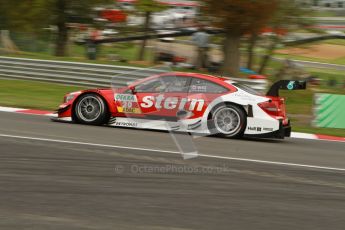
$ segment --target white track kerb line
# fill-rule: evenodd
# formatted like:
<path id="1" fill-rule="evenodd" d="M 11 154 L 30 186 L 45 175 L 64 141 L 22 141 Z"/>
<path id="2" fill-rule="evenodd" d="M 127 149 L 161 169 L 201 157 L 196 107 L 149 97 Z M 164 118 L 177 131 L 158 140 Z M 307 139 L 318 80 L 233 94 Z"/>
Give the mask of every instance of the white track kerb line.
<path id="1" fill-rule="evenodd" d="M 34 140 L 41 141 L 59 143 L 63 143 L 81 145 L 110 148 L 119 149 L 139 150 L 142 151 L 155 152 L 175 154 L 182 154 L 178 151 L 162 150 L 156 149 L 152 149 L 135 147 L 121 146 L 111 145 L 92 143 L 81 142 L 62 140 L 33 137 L 21 136 L 14 135 L 0 134 L 0 137 L 20 139 Z M 249 162 L 274 165 L 289 166 L 306 168 L 317 169 L 337 171 L 345 172 L 345 168 L 338 168 L 322 166 L 311 165 L 301 164 L 290 163 L 270 161 L 252 159 L 221 156 L 210 155 L 204 154 L 199 154 L 200 157 L 212 158 L 219 159 L 239 161 L 245 162 Z"/>

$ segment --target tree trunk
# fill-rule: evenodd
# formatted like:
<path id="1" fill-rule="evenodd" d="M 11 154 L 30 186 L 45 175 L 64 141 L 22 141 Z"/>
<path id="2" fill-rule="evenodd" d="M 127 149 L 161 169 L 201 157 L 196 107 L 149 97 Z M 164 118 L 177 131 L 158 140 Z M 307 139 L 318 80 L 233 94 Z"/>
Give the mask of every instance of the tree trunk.
<path id="1" fill-rule="evenodd" d="M 224 53 L 224 64 L 223 62 L 222 70 L 223 74 L 228 75 L 232 77 L 237 77 L 238 75 L 239 70 L 240 66 L 240 40 L 241 36 L 238 34 L 234 34 L 230 32 L 229 32 L 225 34 Z"/>
<path id="2" fill-rule="evenodd" d="M 55 53 L 56 56 L 65 56 L 66 54 L 66 50 L 68 39 L 68 29 L 66 25 L 67 21 L 66 19 L 67 17 L 65 11 L 66 13 L 66 0 L 59 0 L 56 2 L 57 12 L 57 21 L 56 23 L 58 31 L 57 32 L 56 42 Z"/>
<path id="3" fill-rule="evenodd" d="M 264 74 L 264 72 L 269 62 L 270 61 L 276 47 L 280 40 L 278 36 L 274 36 L 272 42 L 268 48 L 265 55 L 262 60 L 261 63 L 260 67 L 258 71 L 259 74 Z"/>
<path id="4" fill-rule="evenodd" d="M 254 31 L 251 35 L 250 40 L 249 38 L 248 50 L 248 54 L 247 67 L 248 69 L 252 69 L 253 65 L 254 51 L 254 49 L 258 40 L 258 34 L 255 32 Z"/>
<path id="5" fill-rule="evenodd" d="M 145 52 L 145 48 L 147 43 L 147 39 L 143 39 L 141 45 L 139 52 L 138 60 L 144 60 Z M 148 33 L 150 21 L 151 12 L 146 12 L 145 14 L 145 18 L 144 33 L 145 37 Z"/>

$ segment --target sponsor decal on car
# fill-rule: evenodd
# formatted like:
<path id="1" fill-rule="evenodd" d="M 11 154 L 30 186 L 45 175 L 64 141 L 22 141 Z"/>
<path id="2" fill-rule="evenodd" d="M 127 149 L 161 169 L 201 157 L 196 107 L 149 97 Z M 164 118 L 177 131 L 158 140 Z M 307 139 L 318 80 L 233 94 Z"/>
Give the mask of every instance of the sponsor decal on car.
<path id="1" fill-rule="evenodd" d="M 143 97 L 143 102 L 139 105 L 143 108 L 150 108 L 154 107 L 157 109 L 161 109 L 163 108 L 169 110 L 178 108 L 178 110 L 201 111 L 202 111 L 205 101 L 202 99 L 193 99 L 183 98 L 179 99 L 178 97 L 169 97 L 165 98 L 165 96 L 161 94 L 156 97 L 151 96 L 147 96 Z M 189 101 L 189 106 L 188 104 Z"/>
<path id="2" fill-rule="evenodd" d="M 262 128 L 260 127 L 248 127 L 247 129 L 251 131 L 256 131 L 261 132 L 262 130 Z"/>
<path id="3" fill-rule="evenodd" d="M 115 126 L 130 127 L 138 127 L 138 123 L 134 122 L 126 122 L 118 121 L 117 123 L 117 120 L 114 124 Z"/>
<path id="4" fill-rule="evenodd" d="M 191 87 L 191 91 L 195 93 L 197 92 L 202 93 L 203 93 L 207 92 L 207 88 L 206 84 L 205 86 L 201 86 L 193 85 Z"/>
<path id="5" fill-rule="evenodd" d="M 127 113 L 140 114 L 141 112 L 136 95 L 128 94 L 115 94 L 115 100 L 117 103 L 116 102 L 118 112 L 123 113 Z"/>
<path id="6" fill-rule="evenodd" d="M 272 132 L 275 130 L 273 128 L 263 127 L 248 127 L 247 129 L 251 131 L 258 131 L 256 132 L 267 131 Z"/>
<path id="7" fill-rule="evenodd" d="M 170 110 L 178 108 L 178 110 L 202 111 L 205 101 L 202 99 L 193 99 L 174 97 L 166 97 L 162 94 L 155 97 L 153 96 L 144 96 L 139 107 L 139 103 L 136 95 L 128 94 L 115 94 L 115 99 L 117 107 L 118 112 L 123 113 L 131 113 L 138 114 L 142 113 L 140 108 L 156 108 L 157 110 L 164 109 Z"/>
<path id="8" fill-rule="evenodd" d="M 290 81 L 287 86 L 288 91 L 289 90 L 293 90 L 295 86 L 295 81 Z"/>

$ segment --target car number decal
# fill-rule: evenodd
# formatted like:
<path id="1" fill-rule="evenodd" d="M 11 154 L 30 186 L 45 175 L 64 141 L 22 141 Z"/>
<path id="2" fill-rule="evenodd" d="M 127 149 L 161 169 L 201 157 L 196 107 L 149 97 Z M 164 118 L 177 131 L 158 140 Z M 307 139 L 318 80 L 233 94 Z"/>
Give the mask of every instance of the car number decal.
<path id="1" fill-rule="evenodd" d="M 118 112 L 123 113 L 129 113 L 140 114 L 141 112 L 136 95 L 128 94 L 116 94 L 114 95 Z"/>

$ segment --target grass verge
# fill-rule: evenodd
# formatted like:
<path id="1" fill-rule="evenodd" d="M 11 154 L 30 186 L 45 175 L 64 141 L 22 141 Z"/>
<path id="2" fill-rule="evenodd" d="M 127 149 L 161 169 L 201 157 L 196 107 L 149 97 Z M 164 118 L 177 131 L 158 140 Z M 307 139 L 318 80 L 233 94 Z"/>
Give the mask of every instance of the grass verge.
<path id="1" fill-rule="evenodd" d="M 3 106 L 15 107 L 24 108 L 41 109 L 48 110 L 53 110 L 57 109 L 58 105 L 62 103 L 63 97 L 66 93 L 80 90 L 81 87 L 72 86 L 49 83 L 45 83 L 32 81 L 12 80 L 0 79 L 0 105 Z"/>
<path id="2" fill-rule="evenodd" d="M 48 52 L 28 52 L 22 51 L 18 53 L 14 54 L 9 54 L 5 53 L 1 55 L 1 51 L 0 54 L 1 56 L 10 57 L 23 58 L 38 59 L 58 61 L 82 62 L 94 64 L 98 64 L 119 65 L 127 66 L 146 67 L 146 65 L 138 64 L 131 63 L 136 60 L 138 55 L 139 49 L 138 44 L 132 43 L 115 43 L 117 44 L 100 45 L 99 50 L 97 56 L 97 60 L 89 60 L 86 55 L 86 48 L 82 46 L 72 45 L 69 51 L 69 55 L 64 57 L 58 57 L 53 55 Z M 146 49 L 145 55 L 144 59 L 148 62 L 153 61 L 153 53 L 152 49 Z M 115 56 L 123 61 L 112 60 L 111 56 Z"/>
<path id="3" fill-rule="evenodd" d="M 345 53 L 342 57 L 330 59 L 325 58 L 307 57 L 302 55 L 290 54 L 281 54 L 275 53 L 275 57 L 286 59 L 290 59 L 304 61 L 309 61 L 327 63 L 332 64 L 345 65 Z M 341 39 L 328 39 L 330 40 L 318 41 L 300 45 L 290 46 L 283 47 L 282 49 L 297 48 L 309 49 L 313 49 L 312 47 L 316 45 L 329 44 L 343 46 L 345 45 L 345 40 Z"/>

